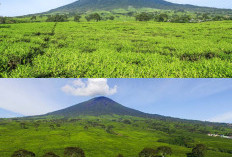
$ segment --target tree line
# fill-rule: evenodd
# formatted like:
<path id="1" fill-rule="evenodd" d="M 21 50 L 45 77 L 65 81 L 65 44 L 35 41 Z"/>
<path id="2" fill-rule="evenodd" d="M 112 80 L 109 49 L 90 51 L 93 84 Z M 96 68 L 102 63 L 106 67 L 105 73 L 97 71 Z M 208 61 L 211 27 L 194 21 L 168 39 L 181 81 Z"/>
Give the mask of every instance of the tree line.
<path id="1" fill-rule="evenodd" d="M 184 23 L 192 23 L 210 21 L 232 20 L 232 15 L 228 15 L 212 14 L 206 12 L 204 13 L 194 13 L 190 14 L 185 12 L 177 12 L 171 13 L 167 11 L 165 12 L 143 12 L 139 13 L 137 12 L 117 13 L 113 13 L 109 15 L 102 13 L 93 13 L 89 14 L 79 13 L 59 14 L 53 15 L 35 15 L 31 16 L 29 21 L 27 20 L 20 19 L 16 18 L 4 17 L 0 17 L 0 24 L 22 23 L 27 22 L 42 22 L 40 18 L 46 17 L 45 23 L 46 22 L 65 22 L 70 20 L 70 18 L 73 18 L 73 21 L 79 22 L 82 17 L 87 21 L 89 21 L 93 20 L 97 22 L 99 21 L 106 20 L 114 20 L 116 16 L 117 17 L 124 16 L 131 17 L 135 18 L 136 21 L 150 21 L 163 22 Z"/>
<path id="2" fill-rule="evenodd" d="M 171 154 L 173 153 L 171 148 L 167 146 L 160 146 L 156 149 L 150 148 L 145 148 L 137 155 L 140 157 L 165 157 L 173 155 Z M 64 156 L 67 157 L 85 157 L 85 154 L 83 149 L 79 147 L 66 147 L 64 150 Z M 203 144 L 198 144 L 193 148 L 191 153 L 186 153 L 187 157 L 203 157 L 206 155 L 207 147 Z M 10 156 L 13 157 L 33 157 L 37 156 L 32 152 L 24 149 L 21 149 L 16 151 Z M 53 152 L 47 152 L 41 157 L 59 157 L 58 155 Z M 115 157 L 124 157 L 124 155 L 123 154 L 119 154 Z"/>

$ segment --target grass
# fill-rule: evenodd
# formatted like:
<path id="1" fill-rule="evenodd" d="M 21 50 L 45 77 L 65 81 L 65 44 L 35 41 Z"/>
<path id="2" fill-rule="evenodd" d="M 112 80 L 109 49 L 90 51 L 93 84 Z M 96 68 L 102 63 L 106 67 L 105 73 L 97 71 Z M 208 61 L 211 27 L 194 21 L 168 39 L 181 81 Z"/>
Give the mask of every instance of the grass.
<path id="1" fill-rule="evenodd" d="M 232 32 L 231 21 L 180 24 L 176 23 L 141 22 L 131 21 L 126 22 L 114 21 L 102 21 L 100 22 L 84 22 L 78 23 L 72 22 L 56 23 L 28 23 L 18 24 L 0 25 L 0 49 L 3 53 L 0 54 L 0 75 L 3 77 L 97 77 L 114 77 L 121 78 L 125 77 L 136 78 L 171 78 L 169 77 L 178 78 L 193 78 L 232 77 L 232 42 L 231 38 Z"/>
<path id="2" fill-rule="evenodd" d="M 225 148 L 230 151 L 232 144 L 230 139 L 217 138 L 213 137 L 209 137 L 205 134 L 200 134 L 196 132 L 192 133 L 185 130 L 177 129 L 172 133 L 168 133 L 157 130 L 151 129 L 152 122 L 156 122 L 159 120 L 149 120 L 149 122 L 142 118 L 128 117 L 112 117 L 108 116 L 104 117 L 90 117 L 87 116 L 79 118 L 75 121 L 56 119 L 51 119 L 47 118 L 41 119 L 14 119 L 16 120 L 9 119 L 1 120 L 0 125 L 0 153 L 1 157 L 8 157 L 15 151 L 21 149 L 26 149 L 33 152 L 38 156 L 41 156 L 47 152 L 51 151 L 60 156 L 63 156 L 64 148 L 71 146 L 81 147 L 85 151 L 86 157 L 114 157 L 120 153 L 127 157 L 136 157 L 144 147 L 150 147 L 155 149 L 160 146 L 168 146 L 172 148 L 173 152 L 172 157 L 186 156 L 186 153 L 191 152 L 191 148 L 159 142 L 158 141 L 159 139 L 168 138 L 172 138 L 178 135 L 191 137 L 195 140 L 194 145 L 198 143 L 203 143 L 207 145 L 209 149 L 207 153 L 206 157 L 218 156 L 223 157 L 231 157 L 231 154 L 218 151 L 218 148 Z M 105 128 L 102 125 L 106 126 L 113 125 L 113 133 L 107 133 Z M 126 124 L 121 121 L 125 118 L 132 120 L 132 124 Z M 174 123 L 159 121 L 159 122 L 171 127 Z M 20 127 L 21 122 L 26 123 L 26 130 Z M 39 123 L 38 129 L 34 128 L 34 123 Z M 88 130 L 84 129 L 84 126 L 88 126 Z M 54 129 L 49 126 L 54 125 Z M 60 127 L 56 126 L 59 122 Z M 98 125 L 93 125 L 93 122 Z M 187 124 L 190 126 L 193 124 Z"/>

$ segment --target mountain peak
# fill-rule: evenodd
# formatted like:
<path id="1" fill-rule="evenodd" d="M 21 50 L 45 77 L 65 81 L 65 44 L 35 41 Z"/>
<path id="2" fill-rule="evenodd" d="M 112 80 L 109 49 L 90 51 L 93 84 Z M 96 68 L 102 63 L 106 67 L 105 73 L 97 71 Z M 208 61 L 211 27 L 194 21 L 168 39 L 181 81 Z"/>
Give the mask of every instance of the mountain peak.
<path id="1" fill-rule="evenodd" d="M 104 115 L 114 115 L 112 114 L 119 115 L 125 115 L 141 117 L 145 117 L 150 116 L 150 115 L 124 106 L 118 103 L 111 99 L 104 96 L 100 96 L 78 104 L 72 106 L 61 110 L 46 114 L 49 115 L 62 116 L 69 117 L 73 117 L 81 115 L 91 115 L 95 116 Z"/>
<path id="2" fill-rule="evenodd" d="M 147 8 L 166 9 L 181 9 L 198 8 L 200 8 L 192 5 L 185 5 L 173 3 L 169 2 L 165 0 L 79 0 L 70 4 L 51 10 L 47 13 L 58 12 L 68 12 L 87 11 L 100 10 L 104 10 L 123 9 L 128 9 L 128 7 L 141 8 Z"/>
<path id="3" fill-rule="evenodd" d="M 100 97 L 96 97 L 91 100 L 97 101 L 108 100 L 113 101 L 113 100 L 107 97 L 103 96 L 98 96 Z"/>

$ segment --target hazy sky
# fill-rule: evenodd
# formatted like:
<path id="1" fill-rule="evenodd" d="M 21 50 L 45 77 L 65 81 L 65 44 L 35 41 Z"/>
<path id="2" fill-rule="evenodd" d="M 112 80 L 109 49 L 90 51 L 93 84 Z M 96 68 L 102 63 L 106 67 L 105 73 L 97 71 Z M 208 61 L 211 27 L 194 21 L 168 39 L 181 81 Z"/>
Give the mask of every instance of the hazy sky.
<path id="1" fill-rule="evenodd" d="M 181 118 L 200 120 L 205 120 L 219 122 L 228 122 L 232 123 L 232 79 L 99 79 L 20 79 L 0 79 L 0 117 L 9 117 L 23 115 L 33 115 L 42 114 L 71 106 L 94 97 L 104 95 L 109 97 L 125 106 L 145 112 Z"/>
<path id="2" fill-rule="evenodd" d="M 42 12 L 47 11 L 54 8 L 70 3 L 75 1 L 77 0 L 0 0 L 1 5 L 0 8 L 0 16 L 15 16 L 28 14 Z M 232 8 L 232 0 L 167 0 L 167 1 L 179 3 L 188 4 L 192 4 L 202 6 L 216 7 L 223 8 Z"/>

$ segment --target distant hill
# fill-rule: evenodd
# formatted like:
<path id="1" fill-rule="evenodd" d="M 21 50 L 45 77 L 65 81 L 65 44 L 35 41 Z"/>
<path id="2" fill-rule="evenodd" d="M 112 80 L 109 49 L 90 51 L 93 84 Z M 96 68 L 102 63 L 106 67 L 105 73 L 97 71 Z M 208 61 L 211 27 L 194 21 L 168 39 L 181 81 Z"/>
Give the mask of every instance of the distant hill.
<path id="1" fill-rule="evenodd" d="M 188 5 L 178 4 L 165 1 L 166 0 L 79 0 L 77 1 L 72 3 L 55 9 L 49 11 L 48 13 L 55 12 L 71 12 L 84 11 L 103 10 L 110 10 L 122 8 L 127 9 L 128 7 L 141 8 L 147 8 L 166 9 L 178 9 L 197 10 L 201 9 L 208 10 L 215 10 L 215 8 L 199 7 L 200 6 Z"/>
<path id="2" fill-rule="evenodd" d="M 140 111 L 129 108 L 122 105 L 106 97 L 97 97 L 87 101 L 83 102 L 73 106 L 57 111 L 49 113 L 46 115 L 62 116 L 69 117 L 73 117 L 81 115 L 91 115 L 95 116 L 104 115 L 114 115 L 112 114 L 121 115 L 126 115 L 140 117 L 162 117 L 164 116 L 150 114 L 144 113 Z"/>
<path id="3" fill-rule="evenodd" d="M 97 97 L 87 101 L 74 105 L 70 107 L 53 112 L 41 116 L 63 116 L 67 118 L 70 117 L 76 117 L 82 115 L 92 116 L 111 115 L 131 116 L 146 118 L 153 118 L 161 120 L 170 121 L 179 121 L 183 122 L 200 123 L 206 123 L 213 124 L 210 122 L 205 122 L 194 120 L 189 120 L 164 116 L 156 114 L 150 114 L 126 107 L 118 103 L 111 99 L 101 96 L 103 97 Z M 218 123 L 218 125 L 226 125 L 223 123 Z"/>

